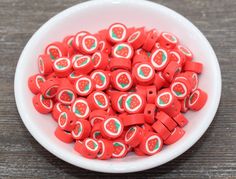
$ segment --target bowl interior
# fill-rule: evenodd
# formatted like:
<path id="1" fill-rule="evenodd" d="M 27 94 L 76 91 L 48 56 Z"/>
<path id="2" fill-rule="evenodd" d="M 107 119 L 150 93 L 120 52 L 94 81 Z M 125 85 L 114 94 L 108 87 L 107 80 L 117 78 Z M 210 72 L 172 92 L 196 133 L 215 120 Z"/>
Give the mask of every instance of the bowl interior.
<path id="1" fill-rule="evenodd" d="M 104 172 L 129 172 L 143 170 L 160 165 L 176 157 L 184 152 L 196 142 L 209 126 L 215 114 L 219 102 L 221 87 L 221 80 L 219 66 L 215 55 L 211 47 L 200 31 L 187 20 L 173 11 L 157 4 L 146 1 L 126 1 L 122 0 L 102 1 L 98 0 L 80 4 L 68 9 L 51 19 L 36 32 L 23 51 L 18 64 L 15 79 L 15 94 L 18 109 L 24 123 L 36 140 L 48 150 L 60 158 L 74 165 L 92 170 Z M 36 60 L 38 55 L 44 52 L 44 49 L 47 44 L 54 41 L 62 40 L 66 35 L 73 34 L 81 30 L 86 30 L 94 32 L 106 27 L 115 22 L 121 22 L 129 26 L 146 26 L 148 29 L 154 27 L 161 31 L 171 32 L 178 36 L 181 43 L 190 48 L 194 54 L 194 59 L 196 59 L 204 64 L 204 69 L 200 78 L 200 82 L 199 86 L 208 93 L 209 98 L 205 107 L 200 112 L 190 112 L 186 115 L 189 120 L 189 124 L 184 129 L 186 132 L 185 136 L 175 144 L 165 147 L 159 154 L 149 157 L 140 157 L 130 154 L 123 159 L 103 161 L 86 159 L 82 157 L 73 150 L 73 145 L 64 144 L 55 138 L 54 131 L 57 125 L 49 116 L 42 115 L 36 112 L 31 101 L 33 96 L 27 86 L 27 80 L 29 76 L 38 72 Z"/>

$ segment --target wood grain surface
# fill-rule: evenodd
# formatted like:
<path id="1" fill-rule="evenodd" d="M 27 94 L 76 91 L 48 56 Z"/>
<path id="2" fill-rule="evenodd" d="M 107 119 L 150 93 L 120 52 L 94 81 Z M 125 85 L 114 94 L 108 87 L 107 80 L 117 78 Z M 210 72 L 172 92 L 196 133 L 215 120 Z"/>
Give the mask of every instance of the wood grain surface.
<path id="1" fill-rule="evenodd" d="M 64 9 L 81 2 L 80 0 L 0 0 L 0 178 L 93 178 L 153 178 L 236 178 L 236 81 L 236 0 L 157 0 L 155 1 L 173 9 L 185 16 L 195 24 L 206 36 L 212 45 L 219 60 L 222 72 L 223 86 L 222 96 L 219 108 L 214 120 L 210 127 L 204 135 L 192 148 L 176 159 L 160 167 L 141 172 L 119 175 L 106 174 L 93 172 L 78 168 L 66 163 L 52 155 L 36 142 L 26 129 L 21 120 L 16 108 L 13 89 L 13 85 L 15 69 L 18 59 L 23 48 L 33 33 L 45 22 L 51 17 Z"/>

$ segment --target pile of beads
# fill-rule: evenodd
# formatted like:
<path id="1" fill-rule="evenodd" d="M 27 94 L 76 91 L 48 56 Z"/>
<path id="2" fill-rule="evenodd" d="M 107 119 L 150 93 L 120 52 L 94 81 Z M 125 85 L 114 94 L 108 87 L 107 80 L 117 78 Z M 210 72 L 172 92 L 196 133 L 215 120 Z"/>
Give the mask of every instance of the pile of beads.
<path id="1" fill-rule="evenodd" d="M 152 155 L 158 153 L 164 145 L 170 145 L 179 140 L 185 133 L 183 128 L 189 121 L 183 114 L 189 110 L 198 111 L 204 106 L 207 100 L 207 95 L 202 89 L 198 88 L 198 76 L 202 71 L 204 65 L 193 60 L 193 54 L 188 48 L 182 45 L 176 36 L 168 32 L 159 32 L 155 29 L 148 30 L 144 27 L 134 28 L 136 27 L 127 28 L 123 23 L 114 23 L 107 29 L 102 29 L 97 34 L 92 34 L 86 31 L 81 31 L 74 35 L 69 35 L 61 42 L 53 42 L 46 47 L 44 53 L 38 57 L 39 73 L 29 77 L 28 86 L 34 96 L 32 101 L 35 108 L 39 113 L 46 114 L 51 113 L 52 117 L 58 124 L 55 133 L 56 137 L 66 143 L 74 143 L 74 149 L 84 157 L 104 160 L 112 158 L 120 158 L 125 157 L 127 153 L 132 151 L 139 155 Z"/>

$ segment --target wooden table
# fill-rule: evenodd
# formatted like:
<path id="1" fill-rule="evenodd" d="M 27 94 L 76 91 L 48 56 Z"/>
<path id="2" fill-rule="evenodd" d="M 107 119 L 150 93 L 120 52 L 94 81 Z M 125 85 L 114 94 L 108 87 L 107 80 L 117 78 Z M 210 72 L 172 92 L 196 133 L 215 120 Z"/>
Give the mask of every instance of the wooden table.
<path id="1" fill-rule="evenodd" d="M 236 0 L 157 0 L 155 1 L 173 9 L 185 16 L 195 24 L 206 36 L 212 45 L 219 60 L 222 72 L 223 84 L 223 91 L 220 106 L 213 122 L 210 127 L 204 135 L 192 148 L 176 159 L 160 167 L 141 172 L 122 175 L 122 177 L 169 178 L 236 178 L 236 89 Z M 26 129 L 21 120 L 15 104 L 13 89 L 13 84 L 15 68 L 20 54 L 26 43 L 34 32 L 45 22 L 50 18 L 62 10 L 83 1 L 72 0 L 0 0 L 0 178 L 56 178 L 103 177 L 111 177 L 112 175 L 108 174 L 103 174 L 89 171 L 75 167 L 55 157 L 38 144 Z M 112 177 L 121 177 L 121 175 L 114 175 Z"/>

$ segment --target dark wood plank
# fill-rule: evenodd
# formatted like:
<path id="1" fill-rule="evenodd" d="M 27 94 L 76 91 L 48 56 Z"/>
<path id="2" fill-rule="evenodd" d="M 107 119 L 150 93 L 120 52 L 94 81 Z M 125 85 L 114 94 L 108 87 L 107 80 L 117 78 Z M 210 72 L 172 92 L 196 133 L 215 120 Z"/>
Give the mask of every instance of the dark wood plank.
<path id="1" fill-rule="evenodd" d="M 0 178 L 63 178 L 70 177 L 68 178 L 114 177 L 118 178 L 122 177 L 131 178 L 143 177 L 148 178 L 236 178 L 236 123 L 235 119 L 236 103 L 236 64 L 235 60 L 236 52 L 236 0 L 172 0 L 166 1 L 162 0 L 156 1 L 173 9 L 190 19 L 204 33 L 211 43 L 218 57 L 221 66 L 223 82 L 223 91 L 220 106 L 213 122 L 210 127 L 201 139 L 188 151 L 176 159 L 160 167 L 141 172 L 121 175 L 115 175 L 105 174 L 88 171 L 75 167 L 60 160 L 52 155 L 39 145 L 31 136 L 24 126 L 18 114 L 15 104 L 13 89 L 13 80 L 16 63 L 24 46 L 34 32 L 46 21 L 51 17 L 62 10 L 82 1 L 73 0 L 0 0 L 0 91 Z"/>

